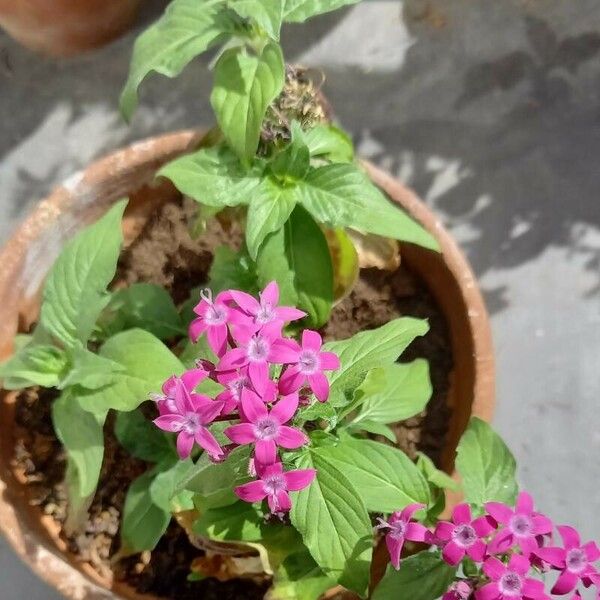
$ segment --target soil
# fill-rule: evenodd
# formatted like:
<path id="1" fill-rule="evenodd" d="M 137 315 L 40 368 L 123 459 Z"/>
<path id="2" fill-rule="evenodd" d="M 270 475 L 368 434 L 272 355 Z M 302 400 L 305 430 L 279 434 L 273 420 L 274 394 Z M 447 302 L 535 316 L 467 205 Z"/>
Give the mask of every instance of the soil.
<path id="1" fill-rule="evenodd" d="M 203 553 L 191 545 L 185 532 L 174 520 L 162 540 L 154 551 L 111 562 L 119 547 L 119 523 L 128 484 L 147 468 L 147 464 L 128 455 L 115 440 L 109 419 L 105 428 L 106 452 L 98 491 L 90 509 L 90 515 L 84 533 L 70 538 L 62 533 L 70 549 L 81 561 L 89 563 L 102 575 L 123 580 L 140 592 L 149 593 L 158 597 L 182 600 L 201 598 L 205 600 L 258 600 L 264 596 L 269 583 L 238 579 L 222 582 L 211 578 L 189 582 L 190 563 Z M 358 283 L 350 295 L 334 308 L 330 321 L 324 329 L 325 337 L 343 339 L 361 330 L 375 328 L 398 316 L 407 315 L 429 319 L 430 333 L 414 341 L 401 358 L 407 362 L 422 357 L 429 361 L 434 394 L 425 412 L 394 427 L 400 447 L 413 457 L 417 451 L 424 451 L 437 463 L 444 444 L 449 417 L 446 399 L 452 365 L 451 350 L 444 320 L 430 294 L 404 266 L 391 273 L 369 268 L 362 271 Z M 211 219 L 201 237 L 190 236 L 198 206 L 182 198 L 157 210 L 134 241 L 122 252 L 115 284 L 120 286 L 138 282 L 149 282 L 164 286 L 179 305 L 185 302 L 193 289 L 207 282 L 214 247 L 226 243 L 237 248 L 241 241 L 240 227 Z M 18 394 L 16 405 L 15 451 L 13 466 L 19 477 L 27 483 L 31 502 L 62 525 L 66 514 L 66 493 L 62 482 L 65 468 L 65 456 L 52 428 L 50 406 L 57 393 L 53 390 L 30 388 Z"/>

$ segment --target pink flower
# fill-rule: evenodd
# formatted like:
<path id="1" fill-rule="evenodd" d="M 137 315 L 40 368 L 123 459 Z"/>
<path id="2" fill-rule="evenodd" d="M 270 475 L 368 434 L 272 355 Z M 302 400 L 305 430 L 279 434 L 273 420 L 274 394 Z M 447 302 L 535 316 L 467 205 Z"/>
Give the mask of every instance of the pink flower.
<path id="1" fill-rule="evenodd" d="M 234 319 L 241 324 L 249 321 L 256 330 L 260 329 L 266 325 L 273 322 L 278 322 L 282 325 L 287 322 L 297 320 L 305 317 L 306 313 L 293 307 L 278 307 L 279 297 L 279 290 L 278 285 L 275 281 L 271 281 L 259 295 L 261 301 L 258 301 L 252 296 L 244 292 L 233 290 L 230 291 L 231 298 L 236 302 L 244 318 L 240 321 L 234 315 Z"/>
<path id="2" fill-rule="evenodd" d="M 241 399 L 243 413 L 248 422 L 230 426 L 223 432 L 233 442 L 241 445 L 248 444 L 255 444 L 255 461 L 265 466 L 276 462 L 277 456 L 277 446 L 289 449 L 296 449 L 308 442 L 308 438 L 302 431 L 285 425 L 294 415 L 298 407 L 298 394 L 292 394 L 284 397 L 276 403 L 270 411 L 258 395 L 249 389 L 243 389 Z"/>
<path id="3" fill-rule="evenodd" d="M 379 518 L 377 528 L 381 530 L 387 529 L 385 540 L 387 548 L 389 552 L 391 564 L 398 570 L 400 566 L 400 556 L 405 540 L 420 542 L 425 541 L 429 534 L 428 530 L 420 523 L 416 523 L 411 521 L 413 514 L 418 510 L 424 508 L 424 505 L 415 503 L 407 506 L 401 511 L 393 512 L 388 521 Z"/>
<path id="4" fill-rule="evenodd" d="M 443 595 L 442 600 L 467 600 L 470 598 L 472 591 L 472 587 L 467 581 L 461 580 L 452 584 L 446 593 Z"/>
<path id="5" fill-rule="evenodd" d="M 256 391 L 260 394 L 264 393 L 269 380 L 269 364 L 283 364 L 294 360 L 296 355 L 294 351 L 292 340 L 282 339 L 281 334 L 281 324 L 277 322 L 272 322 L 263 327 L 260 332 L 254 333 L 247 328 L 237 327 L 234 334 L 238 347 L 232 349 L 225 353 L 217 367 L 218 371 L 228 371 L 246 368 L 250 380 Z"/>
<path id="6" fill-rule="evenodd" d="M 253 389 L 248 375 L 243 372 L 243 370 L 237 371 L 216 372 L 216 381 L 227 388 L 224 391 L 217 395 L 216 400 L 224 401 L 223 415 L 229 414 L 240 408 L 241 398 L 241 393 L 243 389 Z M 277 385 L 269 379 L 263 385 L 262 400 L 266 403 L 270 403 L 274 402 L 277 396 Z"/>
<path id="7" fill-rule="evenodd" d="M 489 545 L 489 552 L 493 554 L 506 552 L 513 545 L 518 544 L 522 552 L 528 555 L 539 547 L 537 537 L 551 533 L 553 525 L 550 519 L 534 511 L 532 498 L 527 492 L 521 492 L 517 499 L 515 510 L 502 503 L 496 502 L 485 503 L 485 509 L 496 521 L 504 526 L 495 537 Z"/>
<path id="8" fill-rule="evenodd" d="M 582 545 L 579 534 L 574 528 L 567 526 L 558 526 L 557 528 L 562 538 L 564 547 L 548 547 L 535 550 L 534 554 L 553 567 L 561 572 L 551 592 L 558 595 L 564 595 L 574 591 L 580 580 L 587 588 L 593 583 L 600 584 L 600 575 L 592 564 L 600 559 L 600 551 L 593 541 Z"/>
<path id="9" fill-rule="evenodd" d="M 176 412 L 175 395 L 176 385 L 176 381 L 180 380 L 184 386 L 189 392 L 193 392 L 200 383 L 208 377 L 208 373 L 203 368 L 196 368 L 185 372 L 180 376 L 173 376 L 166 380 L 162 387 L 163 394 L 152 394 L 151 397 L 156 403 L 160 415 Z"/>
<path id="10" fill-rule="evenodd" d="M 173 398 L 175 411 L 163 414 L 154 420 L 155 425 L 165 431 L 177 433 L 177 450 L 181 460 L 189 457 L 195 442 L 205 450 L 216 460 L 222 458 L 223 452 L 217 441 L 206 427 L 219 415 L 223 406 L 222 402 L 214 401 L 203 395 L 191 393 L 183 383 L 181 379 L 176 379 Z"/>
<path id="11" fill-rule="evenodd" d="M 471 510 L 468 504 L 462 503 L 455 507 L 452 514 L 452 522 L 439 522 L 435 528 L 434 538 L 443 542 L 443 548 L 442 555 L 447 564 L 456 565 L 467 555 L 476 562 L 483 561 L 486 550 L 486 544 L 482 539 L 493 532 L 496 526 L 490 516 L 483 516 L 473 520 Z"/>
<path id="12" fill-rule="evenodd" d="M 329 395 L 329 383 L 323 371 L 328 370 L 336 370 L 340 368 L 339 357 L 333 352 L 321 352 L 322 338 L 316 331 L 304 330 L 302 336 L 302 346 L 293 341 L 295 348 L 295 355 L 292 360 L 286 361 L 293 365 L 287 368 L 281 377 L 279 383 L 281 393 L 288 394 L 298 390 L 307 382 L 318 400 L 322 402 L 326 401 Z"/>
<path id="13" fill-rule="evenodd" d="M 479 589 L 475 593 L 476 600 L 550 600 L 544 591 L 543 582 L 527 577 L 531 567 L 530 561 L 524 555 L 516 554 L 511 557 L 507 567 L 495 557 L 488 558 L 483 565 L 483 571 L 492 581 Z"/>
<path id="14" fill-rule="evenodd" d="M 260 479 L 236 487 L 234 491 L 239 498 L 250 503 L 261 501 L 267 498 L 271 513 L 284 512 L 291 510 L 291 499 L 288 492 L 302 490 L 311 484 L 316 475 L 315 469 L 295 470 L 284 472 L 282 464 L 278 463 L 265 466 L 255 465 Z"/>
<path id="15" fill-rule="evenodd" d="M 200 303 L 194 308 L 194 312 L 198 315 L 197 319 L 193 320 L 189 327 L 189 338 L 195 343 L 202 334 L 206 332 L 209 346 L 218 357 L 222 356 L 225 352 L 227 347 L 228 331 L 227 325 L 230 318 L 231 310 L 226 303 L 230 299 L 229 292 L 222 292 L 217 295 L 213 302 L 211 290 L 202 290 L 200 293 L 201 299 Z"/>

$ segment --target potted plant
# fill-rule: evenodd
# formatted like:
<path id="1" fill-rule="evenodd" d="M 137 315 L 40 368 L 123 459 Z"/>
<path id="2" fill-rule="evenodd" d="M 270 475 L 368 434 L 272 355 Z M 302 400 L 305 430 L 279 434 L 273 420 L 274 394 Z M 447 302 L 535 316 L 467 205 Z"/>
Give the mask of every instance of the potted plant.
<path id="1" fill-rule="evenodd" d="M 2 440 L 1 526 L 21 553 L 68 597 L 107 598 L 111 587 L 120 597 L 233 597 L 301 600 L 346 595 L 379 599 L 546 598 L 536 574 L 551 568 L 562 572 L 552 593 L 565 594 L 599 582 L 593 564 L 600 554 L 593 543 L 582 545 L 574 529 L 561 525 L 562 547 L 551 539 L 554 524 L 534 510 L 532 498 L 516 489 L 514 457 L 482 417 L 491 416 L 490 371 L 476 366 L 473 353 L 489 361 L 485 312 L 467 265 L 441 228 L 410 193 L 370 166 L 355 162 L 349 137 L 329 122 L 322 98 L 300 70 L 285 67 L 277 39 L 282 21 L 297 21 L 350 2 L 192 1 L 174 0 L 163 18 L 138 40 L 121 106 L 128 116 L 135 106 L 137 86 L 151 70 L 173 77 L 198 53 L 220 44 L 211 99 L 220 128 L 203 135 L 182 133 L 143 143 L 108 158 L 68 181 L 24 226 L 2 254 L 0 282 L 3 351 L 14 351 L 0 369 L 5 391 L 1 416 Z M 98 585 L 85 580 L 53 554 L 51 540 Z M 461 485 L 439 467 L 451 473 L 456 453 Z M 40 307 L 35 294 L 47 270 Z M 427 420 L 421 414 L 434 390 Z M 45 518 L 26 504 L 41 504 Z M 55 262 L 52 248 L 63 248 Z"/>

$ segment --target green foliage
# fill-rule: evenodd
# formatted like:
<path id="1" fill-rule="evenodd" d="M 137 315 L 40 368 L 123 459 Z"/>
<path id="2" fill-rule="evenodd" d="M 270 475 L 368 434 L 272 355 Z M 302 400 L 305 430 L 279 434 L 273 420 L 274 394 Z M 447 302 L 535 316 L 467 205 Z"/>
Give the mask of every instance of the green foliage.
<path id="1" fill-rule="evenodd" d="M 396 600 L 436 600 L 446 591 L 455 578 L 456 568 L 445 563 L 438 553 L 424 551 L 402 560 L 401 568 L 397 571 L 390 564 L 383 578 L 376 588 L 372 596 L 372 600 L 388 600 L 392 598 Z"/>
<path id="2" fill-rule="evenodd" d="M 214 294 L 229 289 L 236 289 L 243 290 L 251 294 L 258 293 L 256 267 L 245 249 L 236 252 L 227 246 L 218 246 L 215 251 L 213 262 L 210 268 L 208 285 Z"/>
<path id="3" fill-rule="evenodd" d="M 113 382 L 117 373 L 121 373 L 125 370 L 123 366 L 107 358 L 105 358 L 86 349 L 79 342 L 69 351 L 69 355 L 71 363 L 68 374 L 61 382 L 59 386 L 62 390 L 70 386 L 80 386 L 89 390 L 95 390 L 108 385 Z"/>
<path id="4" fill-rule="evenodd" d="M 250 54 L 245 47 L 231 48 L 223 53 L 216 64 L 214 86 L 211 96 L 211 103 L 216 115 L 218 124 L 229 144 L 245 164 L 250 164 L 256 152 L 263 120 L 268 106 L 278 96 L 284 85 L 284 62 L 281 50 L 278 44 L 268 42 L 258 56 Z"/>
<path id="5" fill-rule="evenodd" d="M 420 452 L 419 451 L 416 465 L 427 480 L 431 484 L 437 488 L 442 489 L 449 489 L 455 491 L 460 491 L 460 486 L 453 478 L 443 471 L 439 470 L 428 456 Z"/>
<path id="6" fill-rule="evenodd" d="M 2 387 L 7 390 L 20 389 L 34 385 L 50 388 L 58 386 L 68 365 L 68 357 L 64 351 L 49 345 L 38 345 L 30 341 L 7 361 L 0 365 L 0 377 L 3 381 Z"/>
<path id="7" fill-rule="evenodd" d="M 78 234 L 72 241 L 67 244 L 54 264 L 47 278 L 44 290 L 40 321 L 42 327 L 66 346 L 71 347 L 78 341 L 85 343 L 89 338 L 98 317 L 110 299 L 107 289 L 115 274 L 117 262 L 122 242 L 121 220 L 127 201 L 122 201 L 115 204 L 101 219 Z"/>
<path id="8" fill-rule="evenodd" d="M 263 537 L 265 525 L 263 516 L 259 513 L 255 505 L 239 501 L 229 505 L 208 509 L 202 512 L 194 524 L 195 533 L 214 540 L 225 541 L 236 541 L 259 542 Z"/>
<path id="9" fill-rule="evenodd" d="M 284 21 L 289 22 L 303 22 L 314 16 L 336 10 L 344 6 L 358 3 L 361 0 L 282 0 L 284 3 Z"/>
<path id="10" fill-rule="evenodd" d="M 157 463 L 170 458 L 175 460 L 177 456 L 171 438 L 159 429 L 143 415 L 141 410 L 137 409 L 129 412 L 117 412 L 114 432 L 120 444 L 133 456 L 149 462 Z"/>
<path id="11" fill-rule="evenodd" d="M 306 176 L 310 166 L 310 151 L 304 139 L 304 135 L 300 125 L 296 120 L 291 124 L 291 130 L 292 138 L 290 143 L 278 154 L 273 158 L 269 165 L 270 170 L 279 181 L 284 184 L 290 184 L 302 179 Z"/>
<path id="12" fill-rule="evenodd" d="M 494 432 L 490 425 L 473 416 L 467 429 L 463 435 L 457 449 L 456 468 L 461 476 L 466 499 L 470 503 L 481 506 L 486 502 L 495 501 L 513 504 L 516 498 L 518 487 L 515 477 L 516 467 L 515 459 L 508 448 L 499 435 Z"/>
<path id="13" fill-rule="evenodd" d="M 312 452 L 321 462 L 332 465 L 347 477 L 355 493 L 361 497 L 367 509 L 373 512 L 392 512 L 414 502 L 428 505 L 431 500 L 429 486 L 420 471 L 405 453 L 395 448 L 375 441 L 354 439 L 348 437 L 335 446 L 320 447 Z"/>
<path id="14" fill-rule="evenodd" d="M 309 150 L 310 156 L 338 163 L 351 163 L 354 159 L 354 150 L 352 142 L 349 136 L 341 129 L 333 125 L 320 124 L 305 132 L 304 137 L 305 142 Z"/>
<path id="15" fill-rule="evenodd" d="M 283 17 L 283 11 L 285 3 L 281 0 L 229 0 L 228 4 L 230 8 L 243 18 L 255 21 L 265 32 L 268 36 L 274 40 L 279 40 L 280 31 Z"/>
<path id="16" fill-rule="evenodd" d="M 109 339 L 100 349 L 99 355 L 120 365 L 124 369 L 116 373 L 110 384 L 97 389 L 82 392 L 80 396 L 81 405 L 86 410 L 93 412 L 112 409 L 123 411 L 129 411 L 138 407 L 140 403 L 146 400 L 149 392 L 160 389 L 163 382 L 172 375 L 182 373 L 184 369 L 181 363 L 163 343 L 151 334 L 139 329 L 132 329 L 118 334 Z"/>
<path id="17" fill-rule="evenodd" d="M 369 579 L 369 574 L 372 551 L 372 528 L 369 516 L 360 494 L 341 470 L 330 461 L 325 459 L 317 452 L 302 455 L 299 465 L 302 468 L 317 468 L 317 477 L 311 485 L 295 495 L 290 515 L 292 523 L 301 535 L 304 542 L 316 562 L 328 576 L 362 596 L 366 595 Z"/>
<path id="18" fill-rule="evenodd" d="M 384 437 L 393 443 L 397 442 L 396 436 L 393 430 L 387 425 L 374 421 L 366 420 L 362 420 L 357 423 L 351 423 L 347 429 L 352 432 L 362 431 Z"/>

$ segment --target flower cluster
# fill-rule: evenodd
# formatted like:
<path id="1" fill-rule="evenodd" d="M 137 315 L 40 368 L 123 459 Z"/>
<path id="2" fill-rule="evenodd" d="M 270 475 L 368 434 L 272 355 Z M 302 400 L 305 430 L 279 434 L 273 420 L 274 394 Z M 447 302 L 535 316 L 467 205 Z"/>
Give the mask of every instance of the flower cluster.
<path id="1" fill-rule="evenodd" d="M 260 294 L 258 299 L 242 291 L 230 290 L 220 293 L 214 299 L 208 290 L 201 292 L 201 302 L 193 309 L 198 317 L 190 324 L 189 335 L 194 343 L 204 334 L 218 360 L 215 364 L 205 359 L 198 361 L 197 368 L 171 378 L 163 385 L 162 394 L 155 396 L 159 413 L 154 422 L 162 430 L 177 433 L 177 450 L 182 459 L 189 457 L 195 444 L 204 449 L 213 460 L 220 461 L 227 454 L 207 427 L 217 420 L 233 423 L 222 431 L 234 446 L 253 445 L 253 455 L 249 470 L 257 479 L 236 488 L 235 492 L 243 501 L 254 502 L 266 499 L 272 512 L 284 512 L 292 508 L 289 493 L 309 486 L 316 474 L 313 469 L 285 471 L 279 457 L 279 449 L 296 450 L 310 441 L 304 432 L 289 425 L 298 410 L 300 389 L 304 398 L 310 392 L 321 402 L 328 401 L 329 384 L 324 372 L 340 368 L 339 358 L 334 353 L 322 351 L 322 338 L 316 331 L 303 330 L 300 343 L 282 333 L 286 323 L 306 317 L 305 313 L 293 307 L 278 306 L 280 289 L 273 281 Z M 194 391 L 207 377 L 222 385 L 223 389 L 214 399 Z"/>
<path id="2" fill-rule="evenodd" d="M 600 558 L 600 551 L 594 542 L 582 544 L 578 532 L 570 526 L 556 526 L 563 546 L 552 546 L 554 525 L 550 519 L 535 510 L 531 496 L 521 491 L 514 508 L 499 502 L 485 503 L 483 515 L 473 518 L 470 506 L 464 502 L 455 507 L 450 521 L 440 521 L 432 531 L 414 521 L 413 514 L 425 506 L 412 504 L 400 512 L 394 513 L 388 521 L 381 520 L 377 528 L 384 531 L 391 562 L 396 569 L 400 568 L 400 553 L 405 540 L 424 542 L 440 549 L 444 562 L 457 567 L 466 558 L 473 562 L 478 572 L 456 580 L 443 596 L 443 600 L 544 600 L 549 598 L 543 582 L 533 576 L 552 570 L 559 571 L 558 576 L 549 593 L 558 596 L 569 595 L 570 600 L 581 599 L 578 587 L 581 583 L 586 588 L 595 585 L 600 599 L 600 574 L 594 565 Z"/>

